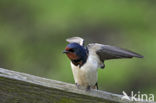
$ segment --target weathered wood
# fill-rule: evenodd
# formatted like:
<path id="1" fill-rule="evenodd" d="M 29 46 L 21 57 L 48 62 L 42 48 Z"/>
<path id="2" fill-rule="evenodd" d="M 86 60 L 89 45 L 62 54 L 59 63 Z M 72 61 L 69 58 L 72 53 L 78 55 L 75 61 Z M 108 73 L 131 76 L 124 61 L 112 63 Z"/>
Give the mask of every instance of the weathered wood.
<path id="1" fill-rule="evenodd" d="M 23 73 L 21 73 L 4 69 L 0 68 L 0 103 L 97 103 L 95 102 L 102 103 L 134 103 L 134 102 L 126 100 L 122 100 L 122 95 L 113 94 L 108 92 L 97 90 L 93 90 L 89 91 L 81 90 L 76 88 L 75 85 L 58 81 L 54 80 L 51 80 L 35 76 Z M 145 102 L 136 102 L 139 103 L 147 103 Z"/>

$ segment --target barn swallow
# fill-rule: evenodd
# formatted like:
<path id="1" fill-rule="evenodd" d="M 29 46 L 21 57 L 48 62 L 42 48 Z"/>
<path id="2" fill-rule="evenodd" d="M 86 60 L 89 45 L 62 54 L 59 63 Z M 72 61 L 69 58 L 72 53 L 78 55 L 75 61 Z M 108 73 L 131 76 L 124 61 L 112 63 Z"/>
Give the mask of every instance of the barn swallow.
<path id="1" fill-rule="evenodd" d="M 65 53 L 70 60 L 71 62 L 71 66 L 76 86 L 78 87 L 82 86 L 86 88 L 86 90 L 90 90 L 90 88 L 94 89 L 98 89 L 98 85 L 97 80 L 98 76 L 97 70 L 98 72 L 98 68 L 104 68 L 105 66 L 104 61 L 106 60 L 115 59 L 128 58 L 132 58 L 134 57 L 139 58 L 143 58 L 143 56 L 137 53 L 124 49 L 108 45 L 105 45 L 97 43 L 93 43 L 89 44 L 86 46 L 84 46 L 84 39 L 83 39 L 79 37 L 72 37 L 65 40 L 70 43 L 66 46 L 66 47 L 63 53 Z"/>

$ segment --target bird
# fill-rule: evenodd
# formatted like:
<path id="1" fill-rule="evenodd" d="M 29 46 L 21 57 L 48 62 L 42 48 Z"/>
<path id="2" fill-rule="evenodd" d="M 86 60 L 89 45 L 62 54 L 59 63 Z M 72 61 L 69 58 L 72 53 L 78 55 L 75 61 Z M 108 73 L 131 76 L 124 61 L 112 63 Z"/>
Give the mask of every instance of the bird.
<path id="1" fill-rule="evenodd" d="M 101 69 L 105 68 L 105 66 L 104 62 L 107 60 L 113 59 L 132 58 L 134 57 L 139 58 L 143 58 L 143 56 L 137 53 L 121 48 L 113 46 L 96 43 L 91 43 L 86 46 L 84 44 L 84 39 L 80 37 L 69 37 L 71 38 L 67 38 L 66 40 L 69 44 L 66 46 L 64 51 L 62 52 L 65 53 L 70 60 L 71 62 L 71 66 L 75 83 L 78 88 L 83 87 L 88 91 L 91 89 L 95 89 L 98 90 L 98 69 L 101 68 Z"/>

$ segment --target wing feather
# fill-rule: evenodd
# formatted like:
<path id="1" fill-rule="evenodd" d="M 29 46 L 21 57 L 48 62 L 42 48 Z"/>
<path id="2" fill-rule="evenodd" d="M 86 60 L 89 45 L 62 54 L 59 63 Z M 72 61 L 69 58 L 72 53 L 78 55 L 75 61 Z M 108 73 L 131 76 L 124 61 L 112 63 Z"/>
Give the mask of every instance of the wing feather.
<path id="1" fill-rule="evenodd" d="M 80 37 L 72 37 L 65 40 L 70 43 L 77 43 L 81 45 L 82 46 L 84 46 L 84 39 Z"/>
<path id="2" fill-rule="evenodd" d="M 133 52 L 129 50 L 123 49 L 121 48 L 108 45 L 104 45 L 96 43 L 92 43 L 94 44 L 90 44 L 88 45 L 89 51 L 92 50 L 90 51 L 95 51 L 96 53 L 99 57 L 102 62 L 104 62 L 104 60 L 114 59 L 127 58 L 137 57 L 138 58 L 143 58 L 143 56 L 137 53 Z"/>

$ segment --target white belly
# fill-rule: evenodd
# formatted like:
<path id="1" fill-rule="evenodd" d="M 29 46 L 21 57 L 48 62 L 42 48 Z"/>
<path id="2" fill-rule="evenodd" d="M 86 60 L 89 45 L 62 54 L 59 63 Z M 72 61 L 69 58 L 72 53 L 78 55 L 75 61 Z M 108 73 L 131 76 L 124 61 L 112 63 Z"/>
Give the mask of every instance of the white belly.
<path id="1" fill-rule="evenodd" d="M 97 70 L 99 66 L 99 61 L 97 57 L 95 56 L 89 56 L 85 64 L 80 68 L 78 67 L 80 66 L 75 66 L 75 65 L 71 63 L 73 75 L 74 77 L 75 83 L 79 84 L 81 86 L 95 86 L 95 85 L 97 81 L 98 76 L 97 74 Z"/>

